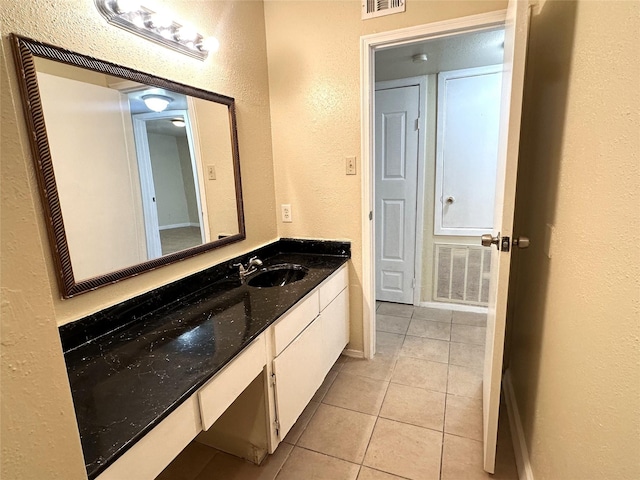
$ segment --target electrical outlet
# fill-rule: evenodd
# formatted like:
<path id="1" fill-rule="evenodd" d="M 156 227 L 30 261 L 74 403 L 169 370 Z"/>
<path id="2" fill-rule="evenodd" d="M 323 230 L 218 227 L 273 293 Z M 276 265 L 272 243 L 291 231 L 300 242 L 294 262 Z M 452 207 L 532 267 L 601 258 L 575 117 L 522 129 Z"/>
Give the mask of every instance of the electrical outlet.
<path id="1" fill-rule="evenodd" d="M 347 156 L 346 158 L 345 156 L 346 164 L 346 174 L 349 175 L 356 175 L 356 157 L 354 156 Z"/>
<path id="2" fill-rule="evenodd" d="M 292 214 L 291 205 L 289 204 L 282 204 L 281 207 L 281 212 L 282 222 L 285 223 L 292 223 Z"/>
<path id="3" fill-rule="evenodd" d="M 207 166 L 208 178 L 210 180 L 216 180 L 216 178 L 215 165 L 213 164 Z"/>

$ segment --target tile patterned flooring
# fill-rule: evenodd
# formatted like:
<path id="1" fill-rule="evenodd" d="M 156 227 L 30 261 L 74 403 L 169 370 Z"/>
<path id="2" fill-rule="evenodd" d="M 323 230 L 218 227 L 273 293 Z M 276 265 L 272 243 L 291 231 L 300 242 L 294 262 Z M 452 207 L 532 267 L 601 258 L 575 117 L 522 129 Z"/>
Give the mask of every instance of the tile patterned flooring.
<path id="1" fill-rule="evenodd" d="M 275 453 L 258 466 L 195 442 L 191 443 L 156 480 L 163 480 L 433 480 L 518 479 L 507 418 L 502 407 L 499 428 L 496 473 L 490 476 L 482 470 L 482 370 L 486 315 L 387 303 L 377 305 L 377 354 L 371 361 L 342 357 L 338 360 L 311 402 Z"/>

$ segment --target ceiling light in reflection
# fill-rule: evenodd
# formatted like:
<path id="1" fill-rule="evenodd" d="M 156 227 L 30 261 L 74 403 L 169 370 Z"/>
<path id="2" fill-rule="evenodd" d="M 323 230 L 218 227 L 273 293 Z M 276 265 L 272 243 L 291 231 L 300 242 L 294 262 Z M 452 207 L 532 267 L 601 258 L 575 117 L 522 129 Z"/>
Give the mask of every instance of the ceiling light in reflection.
<path id="1" fill-rule="evenodd" d="M 164 111 L 173 100 L 173 99 L 167 96 L 161 95 L 152 94 L 142 96 L 142 99 L 147 107 L 151 110 L 156 112 L 160 112 Z"/>

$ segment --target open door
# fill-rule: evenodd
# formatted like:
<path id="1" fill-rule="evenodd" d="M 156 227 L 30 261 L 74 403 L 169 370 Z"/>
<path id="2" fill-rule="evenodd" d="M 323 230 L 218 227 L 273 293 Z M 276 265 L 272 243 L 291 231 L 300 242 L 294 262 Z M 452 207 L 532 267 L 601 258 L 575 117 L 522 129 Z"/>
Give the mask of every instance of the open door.
<path id="1" fill-rule="evenodd" d="M 497 439 L 498 415 L 499 411 L 509 275 L 512 248 L 518 244 L 518 239 L 513 236 L 513 224 L 523 89 L 530 11 L 528 0 L 510 0 L 505 25 L 504 60 L 502 86 L 494 224 L 493 235 L 483 236 L 483 245 L 492 247 L 491 264 L 491 274 L 486 339 L 483 385 L 484 470 L 494 474 Z M 524 238 L 519 246 L 525 247 Z"/>

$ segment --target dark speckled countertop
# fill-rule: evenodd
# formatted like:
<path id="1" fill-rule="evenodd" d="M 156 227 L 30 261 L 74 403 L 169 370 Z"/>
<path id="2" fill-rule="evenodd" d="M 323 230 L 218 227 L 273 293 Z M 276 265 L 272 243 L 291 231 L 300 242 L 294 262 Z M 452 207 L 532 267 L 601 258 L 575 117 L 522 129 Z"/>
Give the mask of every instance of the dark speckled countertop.
<path id="1" fill-rule="evenodd" d="M 88 476 L 93 479 L 184 401 L 194 393 L 265 329 L 348 260 L 350 254 L 349 243 L 281 240 L 273 244 L 88 317 L 60 329 Z M 251 254 L 257 254 L 267 266 L 282 263 L 298 263 L 310 269 L 303 279 L 282 287 L 256 288 L 241 283 L 233 263 L 246 260 Z"/>

